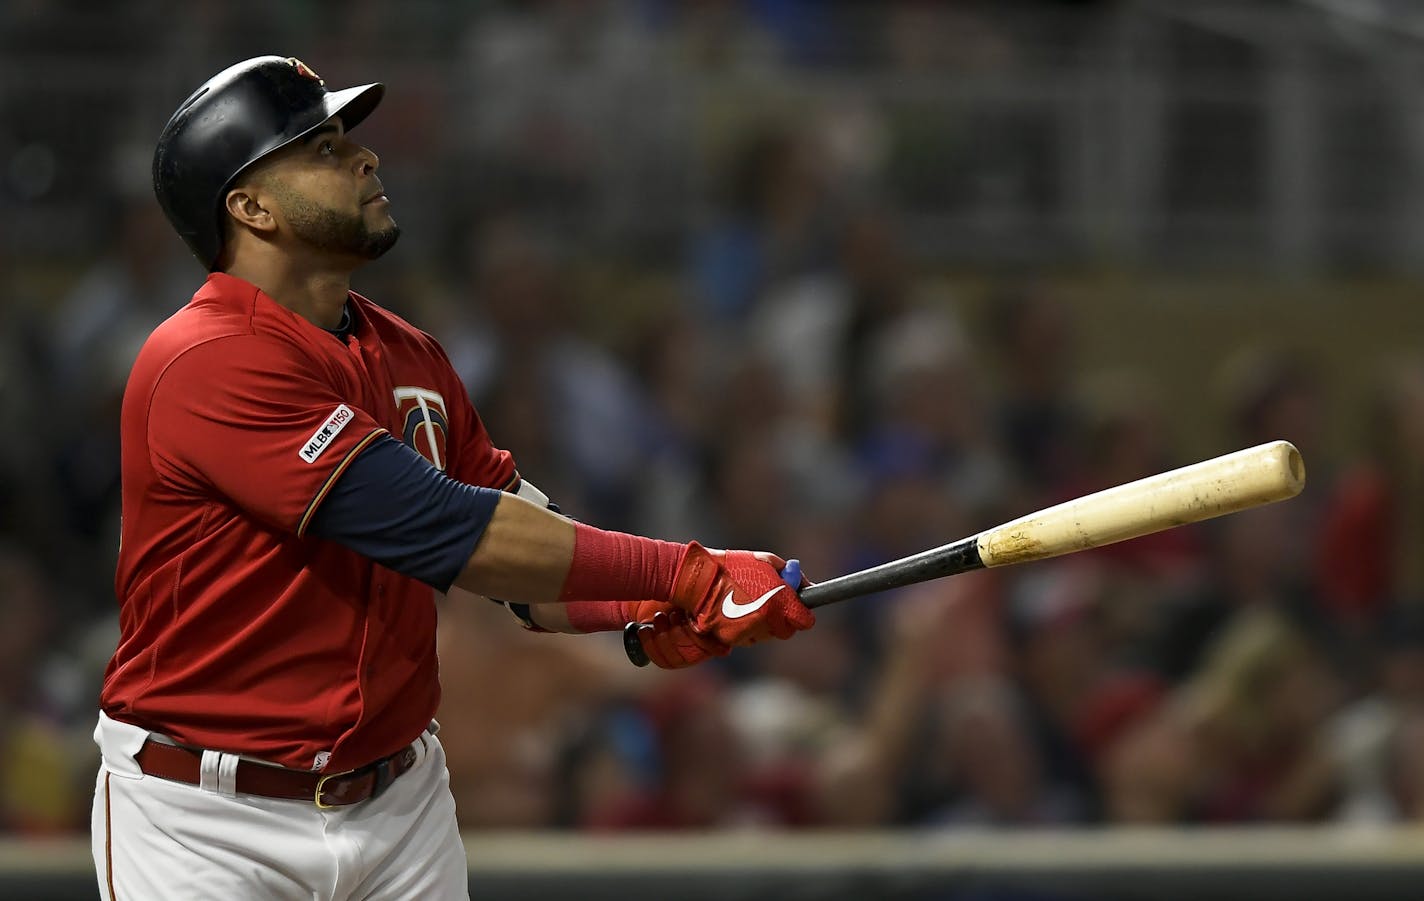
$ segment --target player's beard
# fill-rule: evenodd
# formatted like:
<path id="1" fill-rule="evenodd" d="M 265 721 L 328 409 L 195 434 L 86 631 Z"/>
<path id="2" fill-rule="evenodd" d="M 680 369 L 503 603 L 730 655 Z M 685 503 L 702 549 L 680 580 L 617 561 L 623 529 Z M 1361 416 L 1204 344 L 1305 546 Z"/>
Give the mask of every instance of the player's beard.
<path id="1" fill-rule="evenodd" d="M 347 214 L 319 204 L 282 186 L 278 191 L 283 211 L 294 234 L 305 243 L 318 249 L 373 260 L 381 256 L 395 244 L 400 234 L 400 227 L 393 222 L 386 228 L 372 229 L 365 222 L 362 212 Z"/>

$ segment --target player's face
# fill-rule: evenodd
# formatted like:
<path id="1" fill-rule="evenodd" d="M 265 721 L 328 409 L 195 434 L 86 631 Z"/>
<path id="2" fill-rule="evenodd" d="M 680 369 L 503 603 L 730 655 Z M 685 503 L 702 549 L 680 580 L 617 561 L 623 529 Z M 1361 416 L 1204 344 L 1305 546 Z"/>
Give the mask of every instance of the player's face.
<path id="1" fill-rule="evenodd" d="M 389 212 L 390 205 L 376 172 L 380 161 L 372 151 L 348 139 L 339 118 L 333 117 L 317 130 L 282 153 L 269 172 L 267 187 L 275 198 L 290 234 L 305 246 L 318 251 L 365 260 L 376 259 L 393 246 L 401 232 Z"/>

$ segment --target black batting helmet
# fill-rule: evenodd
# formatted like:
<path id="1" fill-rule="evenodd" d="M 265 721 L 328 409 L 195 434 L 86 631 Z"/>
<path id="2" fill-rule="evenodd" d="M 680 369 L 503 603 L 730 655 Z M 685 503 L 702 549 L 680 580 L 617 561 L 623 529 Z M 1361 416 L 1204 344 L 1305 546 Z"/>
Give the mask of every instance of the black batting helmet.
<path id="1" fill-rule="evenodd" d="M 383 84 L 370 84 L 329 92 L 321 79 L 301 61 L 293 57 L 265 56 L 243 61 L 213 76 L 179 106 L 161 133 L 153 158 L 154 191 L 169 220 L 200 261 L 211 271 L 215 268 L 222 249 L 224 197 L 241 171 L 257 160 L 314 130 L 329 118 L 340 113 L 345 128 L 351 129 L 374 109 L 384 94 Z"/>

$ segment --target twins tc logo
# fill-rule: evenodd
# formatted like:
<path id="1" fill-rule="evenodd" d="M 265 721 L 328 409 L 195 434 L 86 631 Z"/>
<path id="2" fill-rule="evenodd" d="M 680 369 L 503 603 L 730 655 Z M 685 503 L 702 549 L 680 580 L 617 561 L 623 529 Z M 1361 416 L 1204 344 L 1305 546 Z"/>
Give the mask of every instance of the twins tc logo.
<path id="1" fill-rule="evenodd" d="M 418 387 L 396 387 L 393 392 L 403 431 L 403 441 L 442 471 L 446 470 L 448 421 L 447 409 L 442 395 L 432 390 Z"/>

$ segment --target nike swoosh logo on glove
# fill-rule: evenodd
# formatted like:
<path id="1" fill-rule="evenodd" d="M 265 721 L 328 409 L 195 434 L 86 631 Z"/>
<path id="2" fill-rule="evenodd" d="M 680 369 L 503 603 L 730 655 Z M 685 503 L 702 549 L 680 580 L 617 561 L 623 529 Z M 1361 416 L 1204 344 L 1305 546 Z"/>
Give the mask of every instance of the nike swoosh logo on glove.
<path id="1" fill-rule="evenodd" d="M 738 619 L 746 616 L 760 609 L 776 593 L 787 586 L 782 585 L 770 589 L 754 601 L 747 604 L 740 604 L 734 601 L 734 592 L 730 590 L 722 602 L 722 613 L 725 618 L 732 619 Z"/>

